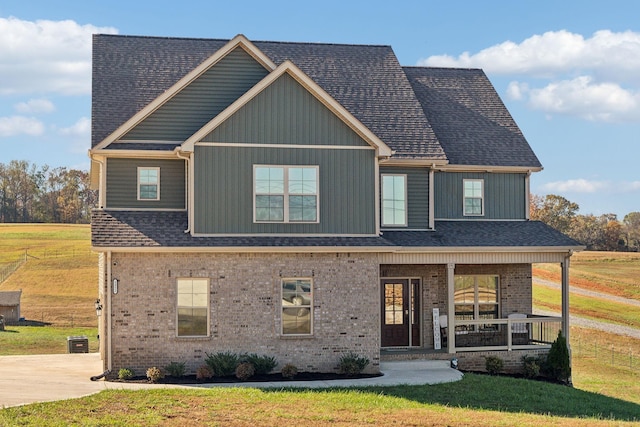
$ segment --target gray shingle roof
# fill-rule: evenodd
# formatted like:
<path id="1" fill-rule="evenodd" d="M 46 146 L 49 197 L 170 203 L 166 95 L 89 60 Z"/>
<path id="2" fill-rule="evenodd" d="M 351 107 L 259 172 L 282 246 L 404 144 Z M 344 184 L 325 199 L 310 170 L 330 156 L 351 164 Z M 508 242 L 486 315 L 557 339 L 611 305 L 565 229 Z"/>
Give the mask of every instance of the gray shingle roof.
<path id="1" fill-rule="evenodd" d="M 240 236 L 236 237 L 193 237 L 188 233 L 183 232 L 187 229 L 187 212 L 173 212 L 113 211 L 93 210 L 91 225 L 92 236 L 92 246 L 97 247 L 251 247 L 357 247 L 371 246 L 380 247 L 393 245 L 379 237 L 308 237 L 288 236 L 277 237 L 273 236 L 255 237 Z"/>
<path id="2" fill-rule="evenodd" d="M 466 165 L 537 167 L 542 166 L 492 85 L 482 70 L 474 69 L 404 67 L 405 72 L 422 105 L 424 112 L 432 126 L 451 164 Z"/>
<path id="3" fill-rule="evenodd" d="M 173 212 L 113 211 L 95 210 L 92 214 L 92 245 L 97 248 L 102 247 L 145 248 L 154 247 L 355 247 L 378 247 L 382 249 L 397 247 L 581 247 L 579 243 L 567 237 L 541 222 L 533 221 L 436 221 L 436 231 L 388 231 L 379 237 L 329 237 L 267 236 L 253 237 L 249 236 L 227 237 L 193 237 L 188 233 L 183 233 L 187 228 L 187 214 L 183 212 Z"/>
<path id="4" fill-rule="evenodd" d="M 20 300 L 22 291 L 18 290 L 19 291 L 0 291 L 0 306 L 16 306 L 20 304 Z"/>
<path id="5" fill-rule="evenodd" d="M 446 158 L 392 49 L 388 46 L 345 45 L 305 43 L 255 42 L 253 43 L 277 65 L 289 59 L 374 133 L 401 156 L 442 160 Z M 228 40 L 167 38 L 101 35 L 94 35 L 93 50 L 92 146 L 96 145 L 127 120 L 228 42 Z"/>
<path id="6" fill-rule="evenodd" d="M 543 223 L 538 221 L 435 221 L 435 231 L 390 231 L 384 232 L 383 237 L 387 240 L 399 246 L 408 247 L 557 247 L 581 247 L 581 244 Z"/>

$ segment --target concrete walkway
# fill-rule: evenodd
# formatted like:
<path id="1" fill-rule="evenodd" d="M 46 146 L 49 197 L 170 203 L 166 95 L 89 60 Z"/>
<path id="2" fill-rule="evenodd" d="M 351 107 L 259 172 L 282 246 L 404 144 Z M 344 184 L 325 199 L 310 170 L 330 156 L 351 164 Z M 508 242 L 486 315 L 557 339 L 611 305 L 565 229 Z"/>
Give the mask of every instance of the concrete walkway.
<path id="1" fill-rule="evenodd" d="M 82 397 L 108 389 L 192 388 L 231 387 L 279 388 L 286 387 L 321 388 L 339 386 L 343 387 L 362 386 L 387 386 L 404 384 L 417 385 L 459 381 L 462 377 L 462 373 L 448 367 L 448 361 L 381 362 L 381 370 L 384 375 L 380 377 L 356 380 L 270 382 L 257 382 L 253 383 L 174 385 L 135 384 L 103 381 L 90 381 L 90 377 L 102 374 L 102 363 L 98 353 L 86 354 L 39 355 L 21 356 L 0 356 L 0 408 L 39 402 L 51 401 Z"/>

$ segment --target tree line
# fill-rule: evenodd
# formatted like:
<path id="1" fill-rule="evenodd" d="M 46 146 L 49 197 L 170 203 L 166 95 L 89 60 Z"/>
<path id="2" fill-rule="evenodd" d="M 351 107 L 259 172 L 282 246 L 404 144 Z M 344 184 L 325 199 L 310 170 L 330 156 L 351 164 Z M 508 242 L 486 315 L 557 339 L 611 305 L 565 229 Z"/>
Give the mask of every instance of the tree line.
<path id="1" fill-rule="evenodd" d="M 586 246 L 588 250 L 607 251 L 640 251 L 640 212 L 630 212 L 620 221 L 616 214 L 611 213 L 598 216 L 591 214 L 584 215 L 578 214 L 579 205 L 560 196 L 551 194 L 544 197 L 536 195 L 530 195 L 530 219 L 541 221 L 571 237 Z"/>
<path id="2" fill-rule="evenodd" d="M 50 168 L 47 164 L 41 167 L 24 160 L 20 161 L 14 160 L 6 164 L 0 163 L 0 222 L 5 223 L 89 223 L 91 210 L 97 203 L 97 191 L 90 189 L 90 180 L 89 173 L 85 171 L 63 167 Z"/>

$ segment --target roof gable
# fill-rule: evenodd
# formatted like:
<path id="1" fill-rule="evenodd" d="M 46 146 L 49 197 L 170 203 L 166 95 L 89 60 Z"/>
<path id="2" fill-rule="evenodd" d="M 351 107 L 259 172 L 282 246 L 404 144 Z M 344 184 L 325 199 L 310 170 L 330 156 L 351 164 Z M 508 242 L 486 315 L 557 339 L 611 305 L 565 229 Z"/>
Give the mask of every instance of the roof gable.
<path id="1" fill-rule="evenodd" d="M 319 86 L 290 61 L 285 61 L 259 83 L 246 93 L 187 140 L 181 147 L 181 151 L 192 152 L 196 143 L 204 140 L 207 136 L 244 107 L 285 75 L 293 79 L 336 116 L 370 145 L 375 148 L 379 156 L 390 156 L 392 153 L 391 149 L 347 110 L 337 102 Z"/>
<path id="2" fill-rule="evenodd" d="M 235 68 L 229 71 L 227 63 L 232 62 L 237 67 L 238 62 L 244 62 L 245 67 L 249 68 L 247 58 L 251 58 L 267 72 L 275 68 L 275 64 L 242 35 L 238 35 L 177 81 L 173 85 L 150 102 L 95 146 L 95 150 L 104 148 L 112 142 L 122 139 L 165 140 L 173 141 L 171 135 L 181 142 L 220 111 L 263 76 L 253 67 L 252 71 L 239 76 Z M 204 103 L 208 108 L 201 109 L 199 114 L 180 114 L 183 121 L 188 119 L 189 123 L 176 126 L 175 112 L 195 101 L 189 108 L 198 107 L 198 96 L 205 98 Z M 220 88 L 211 82 L 230 77 L 240 83 L 230 90 L 228 86 Z M 166 123 L 166 118 L 171 118 L 170 123 Z M 247 75 L 254 77 L 247 80 Z M 215 102 L 216 97 L 219 102 Z"/>

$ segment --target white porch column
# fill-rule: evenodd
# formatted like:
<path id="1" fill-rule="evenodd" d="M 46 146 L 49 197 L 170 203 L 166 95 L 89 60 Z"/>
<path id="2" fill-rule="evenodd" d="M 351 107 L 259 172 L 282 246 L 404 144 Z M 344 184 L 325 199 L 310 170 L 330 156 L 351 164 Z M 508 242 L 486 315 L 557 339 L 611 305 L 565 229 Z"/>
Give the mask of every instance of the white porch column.
<path id="1" fill-rule="evenodd" d="M 569 278 L 570 258 L 571 254 L 564 257 L 564 262 L 561 264 L 562 268 L 562 282 L 561 287 L 562 291 L 562 329 L 568 345 L 569 345 L 570 326 L 569 322 L 570 318 L 569 305 L 569 289 L 570 287 Z"/>
<path id="2" fill-rule="evenodd" d="M 447 329 L 447 349 L 448 353 L 455 353 L 455 322 L 454 279 L 455 263 L 448 263 L 447 266 L 447 318 L 448 322 Z"/>

